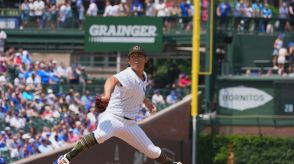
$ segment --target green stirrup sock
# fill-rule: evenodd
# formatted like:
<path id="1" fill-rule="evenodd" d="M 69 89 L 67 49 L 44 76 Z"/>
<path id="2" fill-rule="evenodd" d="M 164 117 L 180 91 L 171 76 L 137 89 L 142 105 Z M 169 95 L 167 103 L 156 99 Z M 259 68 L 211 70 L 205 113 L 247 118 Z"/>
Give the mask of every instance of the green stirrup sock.
<path id="1" fill-rule="evenodd" d="M 95 138 L 94 133 L 91 133 L 83 137 L 78 141 L 70 152 L 66 153 L 66 158 L 70 161 L 79 154 L 79 153 L 89 149 L 91 147 L 98 143 L 97 142 Z"/>

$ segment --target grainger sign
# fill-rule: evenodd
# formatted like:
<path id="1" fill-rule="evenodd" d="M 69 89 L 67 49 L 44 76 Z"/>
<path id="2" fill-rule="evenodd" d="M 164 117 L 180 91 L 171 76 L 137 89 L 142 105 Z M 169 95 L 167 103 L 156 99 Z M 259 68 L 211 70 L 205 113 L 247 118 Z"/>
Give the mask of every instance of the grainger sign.
<path id="1" fill-rule="evenodd" d="M 162 18 L 154 17 L 87 17 L 85 24 L 85 47 L 86 51 L 95 52 L 99 52 L 120 51 L 127 52 L 132 45 L 138 44 L 143 46 L 146 51 L 153 52 L 157 52 L 161 51 L 162 47 L 162 34 L 163 22 Z"/>

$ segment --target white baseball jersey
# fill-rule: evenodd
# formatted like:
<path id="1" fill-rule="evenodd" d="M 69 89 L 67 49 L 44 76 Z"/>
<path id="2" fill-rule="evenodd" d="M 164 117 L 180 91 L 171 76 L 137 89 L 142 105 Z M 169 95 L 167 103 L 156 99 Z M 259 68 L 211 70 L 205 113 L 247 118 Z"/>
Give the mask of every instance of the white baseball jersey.
<path id="1" fill-rule="evenodd" d="M 143 101 L 145 97 L 145 91 L 147 79 L 146 73 L 144 73 L 145 81 L 141 80 L 130 67 L 113 76 L 118 79 L 121 84 L 121 86 L 116 85 L 112 94 L 110 101 L 106 111 L 99 115 L 98 123 L 97 128 L 94 133 L 96 139 L 99 144 L 104 142 L 113 136 L 121 139 L 138 150 L 143 153 L 151 159 L 155 159 L 159 157 L 161 153 L 161 149 L 153 144 L 151 140 L 147 136 L 141 128 L 137 124 L 134 119 L 138 112 Z M 125 117 L 130 118 L 130 119 L 123 118 Z"/>
<path id="2" fill-rule="evenodd" d="M 127 68 L 121 72 L 113 76 L 121 83 L 121 86 L 115 86 L 114 90 L 111 96 L 110 101 L 106 110 L 106 111 L 120 116 L 124 116 L 133 119 L 138 115 L 141 106 L 145 97 L 145 93 L 147 82 L 147 77 L 145 72 L 144 71 L 145 80 L 146 81 L 144 81 L 138 77 L 136 73 L 129 67 Z"/>

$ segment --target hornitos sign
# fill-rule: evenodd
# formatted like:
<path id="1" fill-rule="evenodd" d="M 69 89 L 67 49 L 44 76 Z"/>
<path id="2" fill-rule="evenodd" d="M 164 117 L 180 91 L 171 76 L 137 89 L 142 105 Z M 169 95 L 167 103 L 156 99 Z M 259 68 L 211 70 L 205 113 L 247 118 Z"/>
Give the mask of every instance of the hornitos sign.
<path id="1" fill-rule="evenodd" d="M 162 47 L 162 19 L 155 17 L 87 17 L 86 22 L 86 31 L 85 44 L 86 50 L 91 51 L 103 51 L 128 51 L 130 47 L 136 44 L 140 44 L 148 51 L 160 51 Z"/>
<path id="2" fill-rule="evenodd" d="M 224 88 L 220 90 L 219 95 L 219 104 L 221 107 L 238 110 L 243 111 L 247 109 L 255 108 L 263 105 L 272 100 L 272 96 L 261 90 L 254 88 L 239 86 L 241 87 L 234 87 Z"/>

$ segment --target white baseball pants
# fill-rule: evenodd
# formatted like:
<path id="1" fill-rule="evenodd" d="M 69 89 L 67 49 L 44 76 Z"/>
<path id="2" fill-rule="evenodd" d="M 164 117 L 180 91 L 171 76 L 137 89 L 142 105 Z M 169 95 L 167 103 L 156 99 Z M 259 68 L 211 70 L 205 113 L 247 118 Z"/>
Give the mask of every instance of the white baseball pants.
<path id="1" fill-rule="evenodd" d="M 151 140 L 150 140 L 142 129 L 138 126 L 134 120 L 128 120 L 122 117 L 106 112 L 103 113 L 99 115 L 98 124 L 96 129 L 94 132 L 95 137 L 98 143 L 100 144 L 104 142 L 108 139 L 112 137 L 117 137 L 121 139 L 141 152 L 147 156 L 152 159 L 155 159 L 159 157 L 161 153 L 161 149 L 153 144 Z"/>

